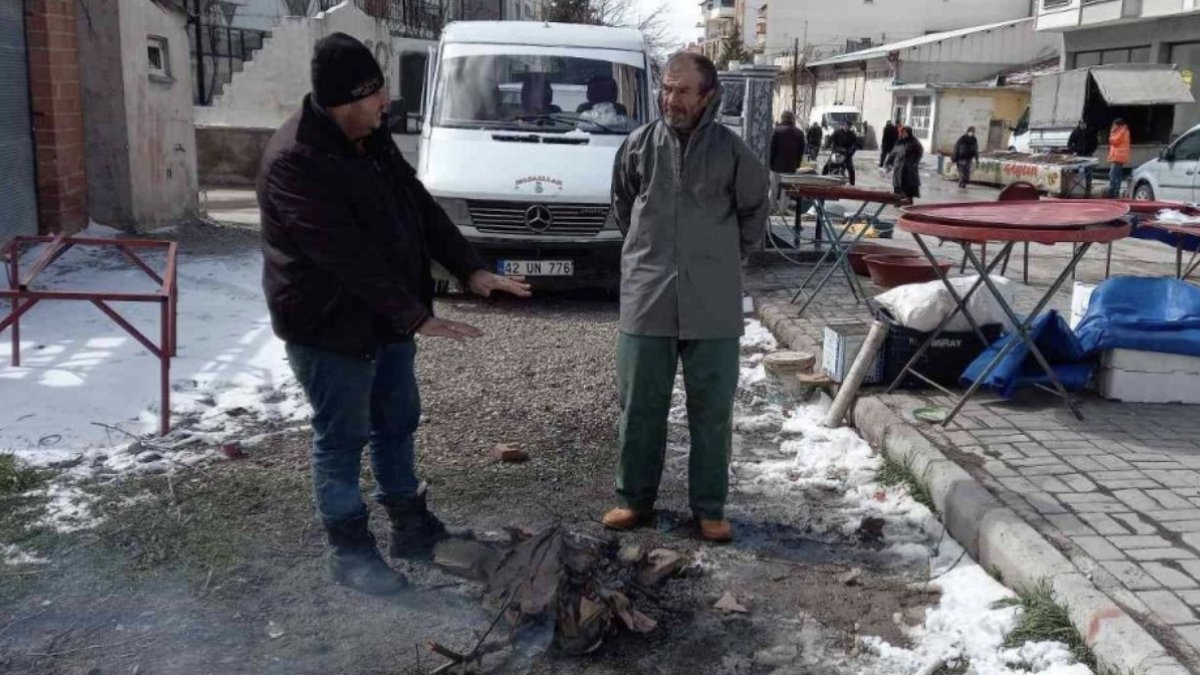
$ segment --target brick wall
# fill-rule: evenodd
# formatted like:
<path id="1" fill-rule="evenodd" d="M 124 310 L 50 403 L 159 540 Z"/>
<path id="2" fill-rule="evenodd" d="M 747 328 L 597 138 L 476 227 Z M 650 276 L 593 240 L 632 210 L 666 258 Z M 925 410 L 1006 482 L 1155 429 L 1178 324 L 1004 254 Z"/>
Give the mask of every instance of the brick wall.
<path id="1" fill-rule="evenodd" d="M 76 40 L 76 9 L 74 0 L 26 0 L 26 29 L 38 180 L 39 225 L 42 232 L 77 231 L 87 226 L 85 154 L 80 78 Z"/>

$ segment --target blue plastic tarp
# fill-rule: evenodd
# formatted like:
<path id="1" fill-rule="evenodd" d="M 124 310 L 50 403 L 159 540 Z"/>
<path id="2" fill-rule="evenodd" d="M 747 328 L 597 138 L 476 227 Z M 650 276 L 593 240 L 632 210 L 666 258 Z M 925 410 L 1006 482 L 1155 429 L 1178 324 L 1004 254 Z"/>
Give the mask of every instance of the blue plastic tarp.
<path id="1" fill-rule="evenodd" d="M 1193 356 L 1200 356 L 1200 288 L 1183 281 L 1167 277 L 1114 277 L 1099 284 L 1092 294 L 1087 312 L 1076 329 L 1082 347 L 1088 356 L 1116 348 Z"/>
<path id="2" fill-rule="evenodd" d="M 1195 251 L 1200 250 L 1200 236 L 1189 234 L 1178 234 L 1151 227 L 1138 226 L 1134 228 L 1132 232 L 1133 238 L 1151 241 L 1157 241 L 1175 247 L 1179 247 L 1186 251 Z"/>
<path id="3" fill-rule="evenodd" d="M 1013 398 L 1018 388 L 1040 384 L 1051 385 L 1051 380 L 1032 355 L 1029 348 L 1016 333 L 1009 333 L 994 343 L 970 364 L 961 377 L 962 385 L 968 386 L 977 380 L 999 352 L 1011 341 L 1016 340 L 1020 343 L 1013 347 L 983 382 L 982 386 L 992 390 L 1005 399 Z M 1090 380 L 1094 367 L 1088 360 L 1083 348 L 1065 320 L 1056 311 L 1050 311 L 1036 318 L 1030 328 L 1030 335 L 1060 381 L 1068 391 L 1078 391 L 1084 388 Z"/>

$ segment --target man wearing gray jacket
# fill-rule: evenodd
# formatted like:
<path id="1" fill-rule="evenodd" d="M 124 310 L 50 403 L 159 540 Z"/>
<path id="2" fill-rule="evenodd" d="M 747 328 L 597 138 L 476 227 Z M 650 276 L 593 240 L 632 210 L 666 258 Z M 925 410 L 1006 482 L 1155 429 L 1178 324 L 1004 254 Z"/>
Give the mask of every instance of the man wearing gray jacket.
<path id="1" fill-rule="evenodd" d="M 667 64 L 662 84 L 661 119 L 633 131 L 619 150 L 614 168 L 613 208 L 624 235 L 617 365 L 621 408 L 619 465 L 615 482 L 621 506 L 606 513 L 605 526 L 624 531 L 651 521 L 664 463 L 668 417 L 677 367 L 682 360 L 691 443 L 689 466 L 689 501 L 703 540 L 723 542 L 733 537 L 725 512 L 732 433 L 732 412 L 739 371 L 739 338 L 743 334 L 741 260 L 762 241 L 769 208 L 767 169 L 738 136 L 717 121 L 721 96 L 714 63 L 699 54 L 676 53 Z"/>

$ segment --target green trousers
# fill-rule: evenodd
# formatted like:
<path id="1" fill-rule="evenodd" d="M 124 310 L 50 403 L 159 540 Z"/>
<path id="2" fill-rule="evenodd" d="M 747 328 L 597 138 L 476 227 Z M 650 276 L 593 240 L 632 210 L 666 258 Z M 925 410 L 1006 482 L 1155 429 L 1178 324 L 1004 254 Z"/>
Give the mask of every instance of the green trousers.
<path id="1" fill-rule="evenodd" d="M 731 453 L 733 400 L 737 387 L 739 371 L 739 340 L 735 338 L 687 341 L 674 338 L 639 336 L 620 333 L 617 354 L 618 388 L 622 413 L 619 431 L 620 459 L 616 479 L 617 493 L 625 507 L 648 513 L 654 508 L 664 465 L 668 430 L 668 418 L 678 364 L 682 360 L 691 440 L 689 463 L 689 500 L 694 516 L 705 519 L 722 519 L 728 492 L 728 470 Z"/>

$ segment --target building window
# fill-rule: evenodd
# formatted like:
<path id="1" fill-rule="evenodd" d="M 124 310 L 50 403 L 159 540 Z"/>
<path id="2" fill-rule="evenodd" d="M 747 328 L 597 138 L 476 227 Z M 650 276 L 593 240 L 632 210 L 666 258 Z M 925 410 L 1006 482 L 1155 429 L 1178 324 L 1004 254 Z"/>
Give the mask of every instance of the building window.
<path id="1" fill-rule="evenodd" d="M 908 121 L 913 131 L 913 136 L 926 137 L 929 135 L 931 124 L 931 97 L 927 96 L 914 96 L 912 100 L 912 106 Z"/>
<path id="2" fill-rule="evenodd" d="M 897 97 L 894 102 L 893 115 L 893 121 L 897 124 L 907 124 L 907 117 L 908 97 Z"/>
<path id="3" fill-rule="evenodd" d="M 1150 63 L 1150 46 L 1139 46 L 1137 47 L 1077 52 L 1074 56 L 1074 67 L 1078 68 L 1114 64 L 1137 63 Z"/>
<path id="4" fill-rule="evenodd" d="M 149 75 L 151 80 L 163 82 L 173 82 L 171 71 L 167 38 L 158 36 L 148 36 L 147 41 L 147 51 Z"/>
<path id="5" fill-rule="evenodd" d="M 1043 0 L 1043 10 L 1050 10 L 1064 7 L 1070 4 L 1070 0 Z"/>

